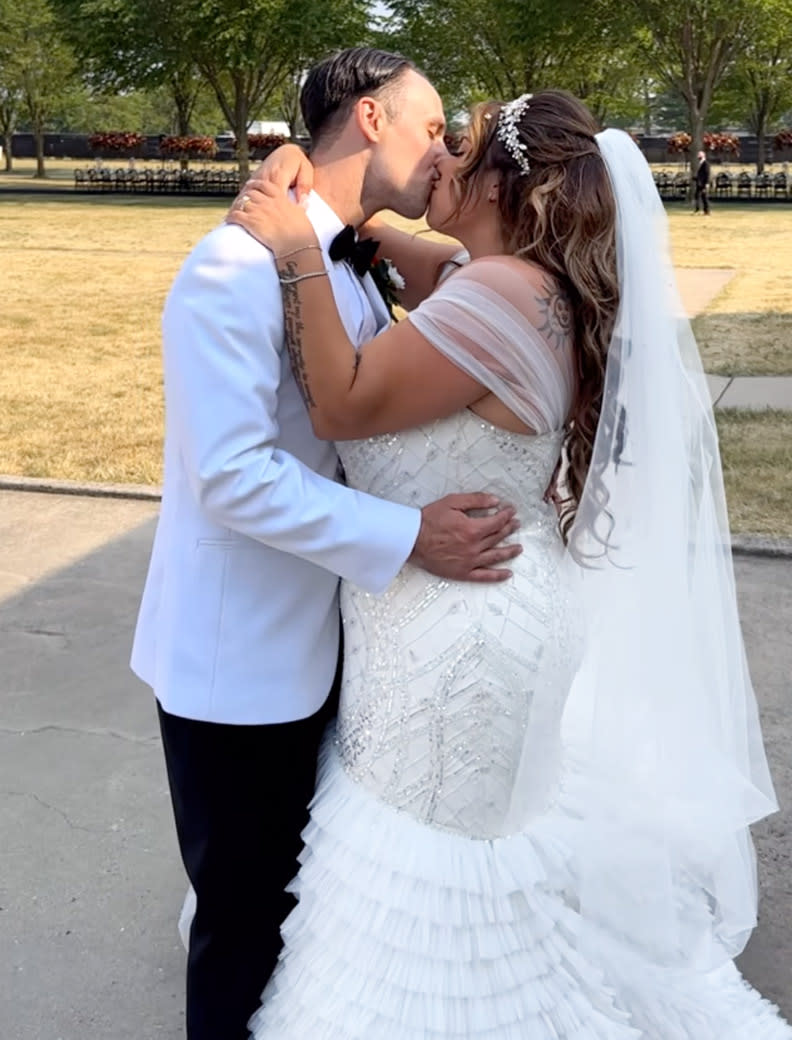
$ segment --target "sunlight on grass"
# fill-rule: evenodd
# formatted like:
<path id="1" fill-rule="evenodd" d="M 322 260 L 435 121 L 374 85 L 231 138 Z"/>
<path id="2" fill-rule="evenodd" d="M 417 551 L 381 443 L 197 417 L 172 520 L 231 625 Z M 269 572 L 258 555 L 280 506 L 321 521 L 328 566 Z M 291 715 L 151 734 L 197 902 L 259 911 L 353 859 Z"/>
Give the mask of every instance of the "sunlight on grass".
<path id="1" fill-rule="evenodd" d="M 0 328 L 0 345 L 4 362 L 0 374 L 0 473 L 110 482 L 156 483 L 160 480 L 163 415 L 159 337 L 160 314 L 169 285 L 192 246 L 221 220 L 227 206 L 223 200 L 194 201 L 186 205 L 168 200 L 149 201 L 104 199 L 62 202 L 26 198 L 0 203 L 0 248 L 3 254 L 4 296 Z"/>

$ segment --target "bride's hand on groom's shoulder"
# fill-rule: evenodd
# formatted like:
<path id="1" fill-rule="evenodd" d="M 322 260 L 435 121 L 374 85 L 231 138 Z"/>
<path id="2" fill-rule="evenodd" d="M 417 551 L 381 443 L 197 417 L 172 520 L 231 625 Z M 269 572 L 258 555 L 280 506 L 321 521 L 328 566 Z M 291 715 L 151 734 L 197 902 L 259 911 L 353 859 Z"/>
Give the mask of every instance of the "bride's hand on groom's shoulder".
<path id="1" fill-rule="evenodd" d="M 294 189 L 296 202 L 300 203 L 304 202 L 312 189 L 314 178 L 314 169 L 309 159 L 302 149 L 295 144 L 284 144 L 273 150 L 254 172 L 247 185 L 257 182 L 269 183 L 285 196 L 290 189 Z"/>
<path id="2" fill-rule="evenodd" d="M 250 195 L 252 190 L 267 186 L 276 195 L 288 196 L 290 190 L 294 189 L 294 197 L 297 203 L 304 205 L 313 187 L 314 169 L 309 159 L 299 146 L 292 144 L 285 144 L 274 149 L 256 169 L 240 190 L 230 208 L 227 217 L 239 210 L 245 197 Z"/>
<path id="3" fill-rule="evenodd" d="M 277 256 L 314 241 L 315 235 L 304 208 L 293 201 L 271 181 L 250 180 L 235 201 L 225 218 L 226 223 L 238 224 Z"/>
<path id="4" fill-rule="evenodd" d="M 302 243 L 302 234 L 309 226 L 307 220 L 301 220 L 294 210 L 304 207 L 313 185 L 314 171 L 312 164 L 301 148 L 293 144 L 285 144 L 275 149 L 257 168 L 236 197 L 225 217 L 225 222 L 239 224 L 260 242 L 277 253 L 288 245 Z M 285 222 L 281 228 L 273 227 L 273 221 L 280 219 Z M 297 206 L 289 198 L 289 190 L 293 188 Z M 283 206 L 277 207 L 277 200 L 284 202 Z M 268 206 L 264 198 L 272 200 Z"/>

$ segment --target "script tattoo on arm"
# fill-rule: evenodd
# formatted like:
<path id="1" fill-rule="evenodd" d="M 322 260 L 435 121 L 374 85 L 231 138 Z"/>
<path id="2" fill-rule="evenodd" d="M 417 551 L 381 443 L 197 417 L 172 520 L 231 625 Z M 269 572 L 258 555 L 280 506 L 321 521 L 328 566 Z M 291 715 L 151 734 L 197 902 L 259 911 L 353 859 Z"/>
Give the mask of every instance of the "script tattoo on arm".
<path id="1" fill-rule="evenodd" d="M 569 298 L 550 283 L 545 281 L 544 288 L 544 295 L 537 294 L 537 301 L 542 319 L 542 323 L 537 330 L 544 335 L 553 350 L 558 350 L 568 341 L 572 331 L 572 313 Z"/>
<path id="2" fill-rule="evenodd" d="M 284 317 L 284 329 L 286 345 L 294 378 L 305 403 L 308 408 L 315 407 L 315 402 L 310 387 L 302 350 L 302 335 L 304 328 L 300 295 L 298 289 L 299 283 L 281 283 Z M 284 264 L 279 273 L 291 278 L 297 275 L 297 264 L 293 260 Z"/>

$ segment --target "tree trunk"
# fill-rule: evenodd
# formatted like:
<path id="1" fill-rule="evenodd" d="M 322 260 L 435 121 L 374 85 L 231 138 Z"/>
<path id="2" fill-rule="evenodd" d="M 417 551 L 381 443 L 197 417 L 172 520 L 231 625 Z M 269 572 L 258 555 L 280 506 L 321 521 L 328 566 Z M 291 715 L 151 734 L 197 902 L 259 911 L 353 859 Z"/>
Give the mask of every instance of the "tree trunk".
<path id="1" fill-rule="evenodd" d="M 13 168 L 12 145 L 12 134 L 10 131 L 3 134 L 3 147 L 5 168 L 6 172 L 11 172 Z"/>
<path id="2" fill-rule="evenodd" d="M 644 121 L 644 133 L 647 137 L 651 136 L 652 130 L 652 104 L 648 82 L 644 80 L 643 85 Z"/>
<path id="3" fill-rule="evenodd" d="M 195 90 L 185 86 L 177 72 L 171 79 L 170 86 L 176 114 L 176 123 L 177 135 L 185 137 L 190 135 L 191 127 L 191 118 L 195 103 Z M 180 168 L 184 171 L 188 169 L 188 158 L 183 156 L 180 160 Z"/>
<path id="4" fill-rule="evenodd" d="M 36 178 L 42 178 L 46 177 L 44 161 L 44 130 L 42 125 L 37 124 L 34 129 L 36 153 Z"/>
<path id="5" fill-rule="evenodd" d="M 250 172 L 250 157 L 248 143 L 248 130 L 249 120 L 248 99 L 243 94 L 238 85 L 234 106 L 235 119 L 233 127 L 237 142 L 237 155 L 240 185 L 249 179 Z"/>
<path id="6" fill-rule="evenodd" d="M 756 169 L 757 175 L 764 173 L 765 165 L 765 138 L 767 130 L 768 116 L 767 110 L 763 109 L 758 112 L 756 129 L 757 141 L 757 158 Z"/>

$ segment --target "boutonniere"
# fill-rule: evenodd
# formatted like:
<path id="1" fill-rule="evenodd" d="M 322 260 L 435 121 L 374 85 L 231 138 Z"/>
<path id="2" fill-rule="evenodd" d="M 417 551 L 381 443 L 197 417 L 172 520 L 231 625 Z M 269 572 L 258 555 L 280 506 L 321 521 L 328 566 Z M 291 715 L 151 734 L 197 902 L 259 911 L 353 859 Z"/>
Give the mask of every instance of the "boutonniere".
<path id="1" fill-rule="evenodd" d="M 405 280 L 392 262 L 388 259 L 375 255 L 370 268 L 370 273 L 379 292 L 383 299 L 392 319 L 394 318 L 393 307 L 399 305 L 398 293 L 405 288 Z"/>

